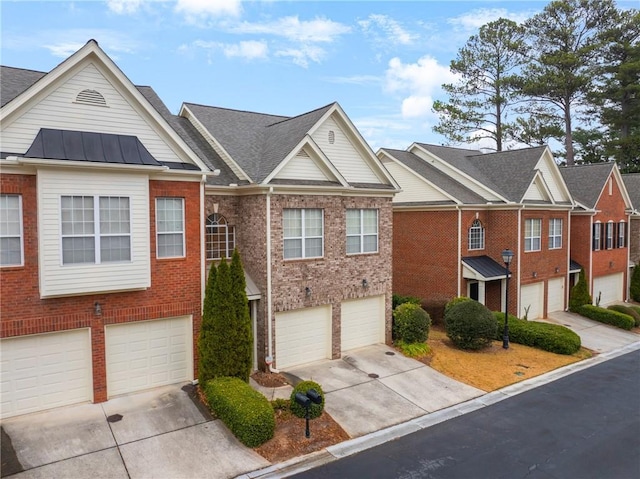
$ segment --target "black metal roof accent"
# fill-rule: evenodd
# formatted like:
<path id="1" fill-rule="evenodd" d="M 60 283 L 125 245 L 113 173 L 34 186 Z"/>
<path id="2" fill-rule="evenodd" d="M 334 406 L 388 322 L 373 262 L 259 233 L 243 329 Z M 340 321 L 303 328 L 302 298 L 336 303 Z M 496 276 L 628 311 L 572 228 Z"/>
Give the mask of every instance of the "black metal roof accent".
<path id="1" fill-rule="evenodd" d="M 463 257 L 462 262 L 485 278 L 502 278 L 506 277 L 506 268 L 487 255 L 480 256 Z"/>
<path id="2" fill-rule="evenodd" d="M 582 268 L 582 266 L 578 263 L 572 259 L 570 259 L 570 264 L 569 271 L 572 272 L 579 272 Z"/>
<path id="3" fill-rule="evenodd" d="M 177 162 L 163 161 L 159 161 L 162 165 L 174 170 L 183 170 L 198 171 L 202 170 L 196 165 L 188 163 Z"/>
<path id="4" fill-rule="evenodd" d="M 24 158 L 36 158 L 75 161 L 81 161 L 118 164 L 153 166 L 163 166 L 163 164 L 156 160 L 143 145 L 138 138 L 134 136 L 100 133 L 42 128 L 25 154 Z"/>

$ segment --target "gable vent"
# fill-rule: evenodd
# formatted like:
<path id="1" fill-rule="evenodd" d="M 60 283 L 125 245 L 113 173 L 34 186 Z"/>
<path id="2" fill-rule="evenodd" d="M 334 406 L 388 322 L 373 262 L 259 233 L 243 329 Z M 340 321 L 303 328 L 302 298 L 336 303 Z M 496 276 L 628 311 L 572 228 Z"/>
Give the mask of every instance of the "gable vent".
<path id="1" fill-rule="evenodd" d="M 330 144 L 334 144 L 335 140 L 335 133 L 333 130 L 329 130 L 328 135 L 328 140 Z"/>
<path id="2" fill-rule="evenodd" d="M 106 101 L 102 94 L 95 90 L 89 89 L 85 89 L 78 93 L 75 102 L 79 103 L 97 106 L 107 106 Z"/>

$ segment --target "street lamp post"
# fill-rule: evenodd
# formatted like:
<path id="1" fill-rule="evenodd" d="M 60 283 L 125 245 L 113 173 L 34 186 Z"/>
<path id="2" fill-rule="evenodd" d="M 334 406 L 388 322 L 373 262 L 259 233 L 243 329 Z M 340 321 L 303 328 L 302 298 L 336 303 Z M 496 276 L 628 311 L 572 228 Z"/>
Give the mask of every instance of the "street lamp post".
<path id="1" fill-rule="evenodd" d="M 506 267 L 506 276 L 505 299 L 504 328 L 503 333 L 503 348 L 508 350 L 509 346 L 509 341 L 508 318 L 508 303 L 509 281 L 509 276 L 510 274 L 509 267 L 514 255 L 512 251 L 508 249 L 504 249 L 502 253 L 502 259 Z"/>

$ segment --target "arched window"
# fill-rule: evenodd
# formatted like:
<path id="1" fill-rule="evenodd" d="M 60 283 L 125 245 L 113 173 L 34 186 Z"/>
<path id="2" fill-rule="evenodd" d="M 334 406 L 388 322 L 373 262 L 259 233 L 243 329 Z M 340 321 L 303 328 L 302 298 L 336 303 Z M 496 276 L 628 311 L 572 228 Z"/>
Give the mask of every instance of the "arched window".
<path id="1" fill-rule="evenodd" d="M 206 241 L 207 259 L 212 260 L 231 257 L 235 246 L 235 227 L 228 225 L 224 216 L 215 213 L 208 216 L 206 226 Z"/>
<path id="2" fill-rule="evenodd" d="M 484 228 L 479 220 L 475 219 L 469 229 L 468 243 L 469 243 L 468 250 L 480 250 L 485 248 L 485 232 Z"/>

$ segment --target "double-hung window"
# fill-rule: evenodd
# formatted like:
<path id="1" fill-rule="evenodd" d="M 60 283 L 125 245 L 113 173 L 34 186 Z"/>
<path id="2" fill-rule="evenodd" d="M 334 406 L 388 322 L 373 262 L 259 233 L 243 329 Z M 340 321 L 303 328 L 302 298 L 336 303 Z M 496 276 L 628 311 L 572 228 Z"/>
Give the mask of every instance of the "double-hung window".
<path id="1" fill-rule="evenodd" d="M 620 221 L 618 225 L 618 240 L 617 247 L 620 248 L 624 248 L 626 245 L 626 233 L 625 228 L 626 224 L 624 221 Z"/>
<path id="2" fill-rule="evenodd" d="M 550 219 L 549 224 L 549 249 L 558 249 L 562 248 L 562 231 L 563 223 L 562 219 L 556 218 L 554 219 Z"/>
<path id="3" fill-rule="evenodd" d="M 347 254 L 351 254 L 374 253 L 378 251 L 378 209 L 348 209 L 346 213 L 346 250 Z"/>
<path id="4" fill-rule="evenodd" d="M 323 256 L 323 209 L 283 209 L 283 215 L 284 259 L 318 258 Z"/>
<path id="5" fill-rule="evenodd" d="M 213 259 L 230 258 L 235 247 L 235 227 L 228 224 L 224 216 L 214 213 L 207 218 L 206 229 L 206 237 L 207 259 Z"/>
<path id="6" fill-rule="evenodd" d="M 62 264 L 98 264 L 110 262 L 122 262 L 131 261 L 131 235 L 130 212 L 130 199 L 126 197 L 94 196 L 61 196 L 61 224 Z"/>
<path id="7" fill-rule="evenodd" d="M 601 248 L 601 231 L 602 231 L 600 222 L 596 222 L 598 223 L 593 224 L 592 239 L 593 239 L 592 250 L 595 251 L 599 251 Z"/>
<path id="8" fill-rule="evenodd" d="M 468 250 L 481 250 L 485 248 L 485 230 L 481 222 L 476 218 L 469 229 L 468 234 L 468 244 L 469 242 Z"/>
<path id="9" fill-rule="evenodd" d="M 541 219 L 525 219 L 525 226 L 524 249 L 526 251 L 540 251 L 541 247 Z"/>
<path id="10" fill-rule="evenodd" d="M 185 256 L 185 239 L 184 216 L 184 198 L 156 198 L 156 220 L 157 242 L 157 258 L 173 258 Z"/>
<path id="11" fill-rule="evenodd" d="M 613 248 L 614 236 L 614 223 L 610 221 L 606 225 L 606 249 L 611 249 Z"/>
<path id="12" fill-rule="evenodd" d="M 12 194 L 0 194 L 0 267 L 9 266 L 21 266 L 23 263 L 23 239 L 22 216 L 22 199 L 20 195 Z"/>

